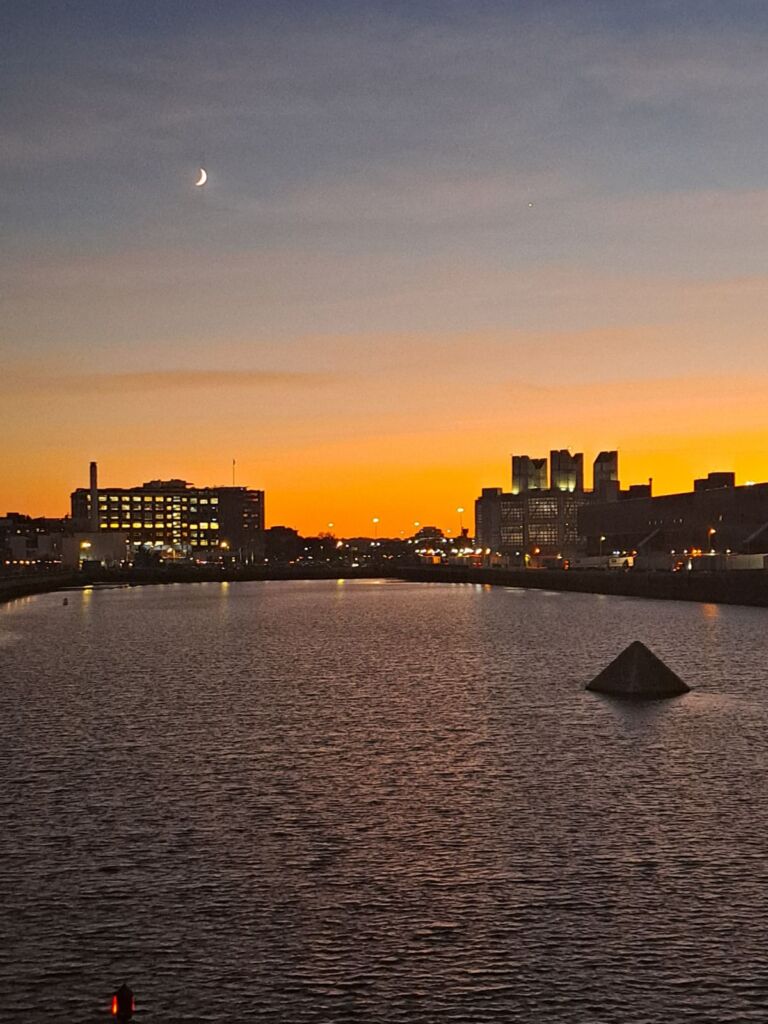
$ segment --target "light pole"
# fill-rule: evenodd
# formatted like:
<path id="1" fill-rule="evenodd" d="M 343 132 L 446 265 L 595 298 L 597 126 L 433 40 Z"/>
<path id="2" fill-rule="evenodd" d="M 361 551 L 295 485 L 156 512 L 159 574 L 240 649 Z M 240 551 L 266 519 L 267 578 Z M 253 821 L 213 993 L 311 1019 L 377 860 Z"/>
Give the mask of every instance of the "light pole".
<path id="1" fill-rule="evenodd" d="M 380 521 L 379 517 L 375 517 L 371 520 L 374 525 L 374 541 L 378 540 L 377 539 L 378 531 L 378 525 Z"/>
<path id="2" fill-rule="evenodd" d="M 605 535 L 601 534 L 599 540 L 600 542 L 599 555 L 602 556 L 602 546 L 606 539 Z"/>
<path id="3" fill-rule="evenodd" d="M 711 527 L 707 531 L 709 549 L 712 554 L 716 550 L 714 549 L 713 538 L 717 531 L 715 528 Z"/>
<path id="4" fill-rule="evenodd" d="M 459 515 L 460 523 L 460 533 L 463 534 L 463 518 L 464 508 L 458 506 L 456 510 Z"/>

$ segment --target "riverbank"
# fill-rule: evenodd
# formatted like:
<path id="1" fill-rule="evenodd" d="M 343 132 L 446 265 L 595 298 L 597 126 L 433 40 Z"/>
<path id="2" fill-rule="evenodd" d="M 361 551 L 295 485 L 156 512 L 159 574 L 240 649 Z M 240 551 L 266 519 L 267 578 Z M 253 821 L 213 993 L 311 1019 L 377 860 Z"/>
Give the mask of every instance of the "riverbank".
<path id="1" fill-rule="evenodd" d="M 143 569 L 139 568 L 51 574 L 44 577 L 24 576 L 0 580 L 0 603 L 35 594 L 97 584 L 130 586 L 212 582 L 389 578 L 413 582 L 476 584 L 669 600 L 768 607 L 768 572 L 759 570 L 715 573 L 683 572 L 679 573 L 647 572 L 478 569 L 452 566 L 404 567 L 375 566 L 354 568 L 325 566 L 265 566 L 239 568 L 169 567 Z"/>
<path id="2" fill-rule="evenodd" d="M 75 586 L 85 585 L 82 574 L 61 572 L 38 576 L 32 575 L 17 576 L 0 578 L 0 604 L 35 594 L 51 592 Z"/>
<path id="3" fill-rule="evenodd" d="M 768 572 L 763 570 L 722 572 L 682 572 L 592 571 L 476 569 L 450 566 L 436 566 L 399 569 L 396 576 L 416 582 L 443 582 L 484 584 L 568 592 L 576 592 L 655 599 L 768 607 Z"/>

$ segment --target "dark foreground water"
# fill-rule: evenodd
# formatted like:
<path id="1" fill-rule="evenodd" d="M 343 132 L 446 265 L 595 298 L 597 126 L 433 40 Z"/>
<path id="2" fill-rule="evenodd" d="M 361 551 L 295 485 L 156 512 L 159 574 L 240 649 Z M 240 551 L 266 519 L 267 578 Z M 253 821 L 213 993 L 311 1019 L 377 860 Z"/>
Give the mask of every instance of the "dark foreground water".
<path id="1" fill-rule="evenodd" d="M 110 991 L 125 978 L 134 986 L 146 1021 L 395 1022 L 765 1022 L 768 1009 L 768 843 L 766 610 L 459 586 L 360 581 L 216 584 L 97 591 L 30 598 L 0 609 L 0 1020 L 25 1023 L 104 1021 Z M 589 678 L 635 637 L 644 640 L 697 689 L 667 704 L 625 705 L 582 691 Z"/>

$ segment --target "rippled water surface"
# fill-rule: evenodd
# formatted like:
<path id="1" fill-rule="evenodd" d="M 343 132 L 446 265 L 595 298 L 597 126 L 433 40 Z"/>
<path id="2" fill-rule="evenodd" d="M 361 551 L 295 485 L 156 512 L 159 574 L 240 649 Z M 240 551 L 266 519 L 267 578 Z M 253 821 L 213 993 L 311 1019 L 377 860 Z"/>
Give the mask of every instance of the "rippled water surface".
<path id="1" fill-rule="evenodd" d="M 133 985 L 146 1021 L 393 1022 L 764 1022 L 768 1000 L 768 823 L 765 610 L 475 587 L 358 581 L 344 582 L 211 584 L 94 591 L 45 595 L 0 607 L 0 1020 L 98 1022 L 113 988 L 125 978 Z M 583 691 L 585 683 L 628 642 L 643 639 L 696 689 L 671 702 L 626 705 Z"/>

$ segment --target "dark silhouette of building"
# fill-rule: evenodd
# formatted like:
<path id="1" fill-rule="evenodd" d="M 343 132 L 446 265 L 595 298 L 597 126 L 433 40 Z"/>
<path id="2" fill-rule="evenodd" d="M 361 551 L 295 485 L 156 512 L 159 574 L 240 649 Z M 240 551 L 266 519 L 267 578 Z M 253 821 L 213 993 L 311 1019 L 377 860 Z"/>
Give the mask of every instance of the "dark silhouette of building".
<path id="1" fill-rule="evenodd" d="M 583 508 L 579 515 L 579 532 L 584 537 L 587 554 L 611 551 L 649 553 L 733 552 L 754 554 L 768 551 L 768 483 L 735 487 L 733 473 L 712 473 L 704 480 L 695 482 L 693 491 L 673 495 L 632 497 L 616 502 L 597 502 Z"/>
<path id="2" fill-rule="evenodd" d="M 43 517 L 34 518 L 17 512 L 9 512 L 0 519 L 0 568 L 8 570 L 13 568 L 23 567 L 40 569 L 56 567 L 61 561 L 63 539 L 71 524 L 67 519 Z"/>
<path id="3" fill-rule="evenodd" d="M 303 540 L 296 529 L 280 525 L 276 525 L 265 531 L 265 555 L 268 561 L 278 563 L 293 563 L 301 557 L 303 546 Z"/>
<path id="4" fill-rule="evenodd" d="M 475 532 L 478 548 L 505 555 L 521 563 L 532 556 L 569 558 L 586 547 L 586 543 L 581 525 L 583 510 L 597 502 L 623 504 L 627 498 L 650 497 L 650 484 L 635 485 L 623 491 L 618 476 L 618 452 L 600 452 L 594 463 L 594 490 L 584 490 L 584 458 L 582 454 L 572 455 L 565 449 L 550 452 L 550 487 L 536 487 L 528 485 L 532 473 L 539 481 L 547 479 L 547 468 L 539 465 L 543 460 L 532 460 L 520 455 L 513 458 L 513 484 L 511 493 L 503 492 L 502 487 L 483 487 L 480 497 L 475 502 Z M 536 470 L 529 470 L 528 464 L 536 464 Z"/>
<path id="5" fill-rule="evenodd" d="M 547 486 L 547 458 L 531 458 L 526 455 L 518 456 L 512 455 L 512 494 L 524 493 L 531 490 L 545 490 Z"/>
<path id="6" fill-rule="evenodd" d="M 706 478 L 694 479 L 694 491 L 709 490 L 731 487 L 735 487 L 735 473 L 731 472 L 710 472 Z"/>
<path id="7" fill-rule="evenodd" d="M 565 558 L 575 553 L 580 546 L 578 519 L 581 508 L 597 498 L 595 493 L 583 491 L 583 457 L 581 453 L 573 455 L 567 450 L 552 450 L 550 454 L 549 488 L 547 485 L 547 459 L 531 459 L 527 456 L 513 456 L 512 465 L 513 471 L 512 490 L 508 493 L 498 488 L 484 488 L 475 503 L 475 530 L 478 547 L 522 561 L 528 556 L 557 557 Z M 619 497 L 618 452 L 601 452 L 595 461 L 596 479 L 600 482 L 601 494 L 611 493 Z"/>
<path id="8" fill-rule="evenodd" d="M 593 490 L 597 500 L 605 501 L 617 500 L 620 486 L 618 472 L 618 450 L 601 451 L 595 459 L 593 465 Z"/>
<path id="9" fill-rule="evenodd" d="M 550 451 L 550 486 L 552 490 L 580 493 L 584 491 L 583 460 L 583 453 L 572 454 L 566 449 Z"/>

